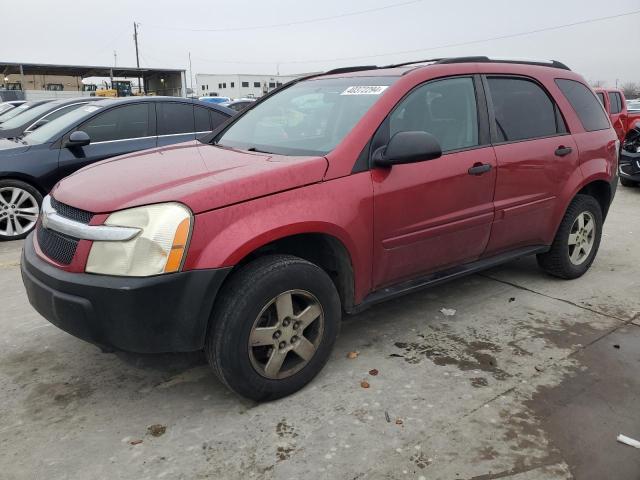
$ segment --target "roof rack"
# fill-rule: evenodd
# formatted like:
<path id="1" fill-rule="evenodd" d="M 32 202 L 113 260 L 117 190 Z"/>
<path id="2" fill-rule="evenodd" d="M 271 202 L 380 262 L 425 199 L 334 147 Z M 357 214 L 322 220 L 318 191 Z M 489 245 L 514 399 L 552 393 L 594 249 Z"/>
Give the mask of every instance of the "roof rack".
<path id="1" fill-rule="evenodd" d="M 523 64 L 549 67 L 570 70 L 568 66 L 561 62 L 555 60 L 545 61 L 529 60 L 507 59 L 493 59 L 486 56 L 467 56 L 463 57 L 438 58 L 410 61 L 380 66 L 370 65 L 372 66 L 359 66 L 336 68 L 320 74 L 319 75 L 337 74 L 380 69 L 395 68 L 426 63 L 439 64 L 472 63 L 496 63 L 519 64 Z"/>

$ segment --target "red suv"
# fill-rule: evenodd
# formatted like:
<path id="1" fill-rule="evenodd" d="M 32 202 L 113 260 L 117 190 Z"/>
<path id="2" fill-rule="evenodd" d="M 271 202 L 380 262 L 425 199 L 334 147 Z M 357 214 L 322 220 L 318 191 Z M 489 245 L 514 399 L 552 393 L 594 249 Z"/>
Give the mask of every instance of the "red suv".
<path id="1" fill-rule="evenodd" d="M 48 320 L 71 334 L 104 347 L 138 352 L 205 351 L 215 373 L 235 392 L 260 401 L 294 393 L 312 379 L 325 364 L 338 334 L 342 314 L 356 312 L 375 303 L 527 255 L 536 255 L 543 271 L 569 280 L 585 273 L 596 256 L 607 211 L 615 192 L 618 140 L 604 111 L 584 79 L 559 62 L 493 61 L 483 56 L 387 66 L 342 68 L 292 82 L 260 100 L 205 139 L 124 156 L 87 167 L 61 181 L 45 200 L 37 230 L 25 242 L 21 270 L 30 302 Z"/>

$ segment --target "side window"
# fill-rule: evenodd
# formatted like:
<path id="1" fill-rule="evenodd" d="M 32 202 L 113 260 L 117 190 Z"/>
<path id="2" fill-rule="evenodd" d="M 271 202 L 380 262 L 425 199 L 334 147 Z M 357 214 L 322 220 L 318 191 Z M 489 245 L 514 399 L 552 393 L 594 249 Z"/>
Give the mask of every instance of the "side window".
<path id="1" fill-rule="evenodd" d="M 433 134 L 439 141 L 443 152 L 471 147 L 478 145 L 478 118 L 475 91 L 473 79 L 468 77 L 439 80 L 427 83 L 417 88 L 401 101 L 391 114 L 389 118 L 390 138 L 399 131 L 423 131 Z"/>
<path id="2" fill-rule="evenodd" d="M 194 132 L 194 108 L 193 104 L 173 102 L 162 102 L 157 104 L 157 109 L 158 135 L 168 135 Z"/>
<path id="3" fill-rule="evenodd" d="M 225 122 L 226 122 L 229 117 L 221 113 L 214 110 L 210 110 L 211 120 L 211 124 L 213 129 L 217 128 L 220 125 Z"/>
<path id="4" fill-rule="evenodd" d="M 149 108 L 147 104 L 135 104 L 114 108 L 97 115 L 78 128 L 84 131 L 90 136 L 92 142 L 118 140 L 142 137 L 151 135 L 149 121 Z"/>
<path id="5" fill-rule="evenodd" d="M 591 90 L 583 84 L 577 81 L 565 79 L 556 79 L 555 82 L 572 106 L 579 118 L 585 130 L 590 131 L 600 130 L 609 128 L 610 123 L 603 108 Z"/>
<path id="6" fill-rule="evenodd" d="M 515 141 L 552 136 L 567 131 L 556 109 L 556 106 L 543 89 L 534 82 L 526 79 L 512 78 L 488 77 L 488 83 L 494 110 L 496 129 L 499 141 Z"/>
<path id="7" fill-rule="evenodd" d="M 619 94 L 616 92 L 609 92 L 608 95 L 609 95 L 610 105 L 611 114 L 616 114 L 621 112 L 621 100 Z"/>
<path id="8" fill-rule="evenodd" d="M 605 105 L 605 100 L 604 93 L 602 92 L 597 92 L 596 94 L 598 98 L 603 106 Z"/>
<path id="9" fill-rule="evenodd" d="M 209 109 L 199 106 L 194 106 L 195 126 L 195 131 L 200 132 L 211 131 L 211 124 L 210 120 Z"/>

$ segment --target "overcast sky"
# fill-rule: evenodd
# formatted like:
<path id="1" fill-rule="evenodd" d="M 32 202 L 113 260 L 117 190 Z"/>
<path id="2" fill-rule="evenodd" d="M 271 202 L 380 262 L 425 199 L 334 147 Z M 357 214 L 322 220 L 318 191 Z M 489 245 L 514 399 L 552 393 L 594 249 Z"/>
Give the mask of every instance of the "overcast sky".
<path id="1" fill-rule="evenodd" d="M 561 60 L 591 81 L 604 79 L 610 87 L 617 81 L 640 81 L 639 47 L 640 43 L 640 14 L 526 35 L 467 44 L 473 42 L 640 10 L 639 0 L 540 0 L 523 2 L 518 0 L 448 1 L 420 0 L 274 0 L 270 2 L 255 0 L 181 0 L 82 2 L 63 0 L 33 0 L 15 3 L 11 9 L 4 9 L 0 43 L 0 61 L 101 65 L 113 65 L 115 49 L 119 66 L 135 66 L 135 52 L 132 37 L 134 20 L 140 23 L 141 66 L 176 68 L 188 68 L 188 51 L 192 54 L 193 73 L 275 73 L 277 68 L 284 74 L 316 71 L 345 65 L 378 64 L 445 56 L 478 55 Z M 227 31 L 187 31 L 222 28 Z M 271 26 L 285 23 L 298 23 L 286 26 Z"/>

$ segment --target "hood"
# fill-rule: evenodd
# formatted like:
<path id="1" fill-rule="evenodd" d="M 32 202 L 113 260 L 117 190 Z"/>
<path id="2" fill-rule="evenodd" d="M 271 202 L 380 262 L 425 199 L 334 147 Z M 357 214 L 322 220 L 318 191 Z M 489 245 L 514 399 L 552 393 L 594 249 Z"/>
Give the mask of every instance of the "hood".
<path id="1" fill-rule="evenodd" d="M 176 201 L 184 203 L 196 214 L 205 211 L 321 181 L 327 169 L 327 160 L 323 157 L 293 157 L 240 151 L 212 146 L 195 141 L 118 157 L 89 166 L 62 180 L 52 191 L 52 195 L 60 202 L 95 213 L 107 213 L 131 207 L 163 202 Z"/>
<path id="2" fill-rule="evenodd" d="M 22 153 L 30 149 L 30 145 L 23 144 L 24 143 L 2 138 L 0 138 L 0 155 L 12 155 Z"/>

